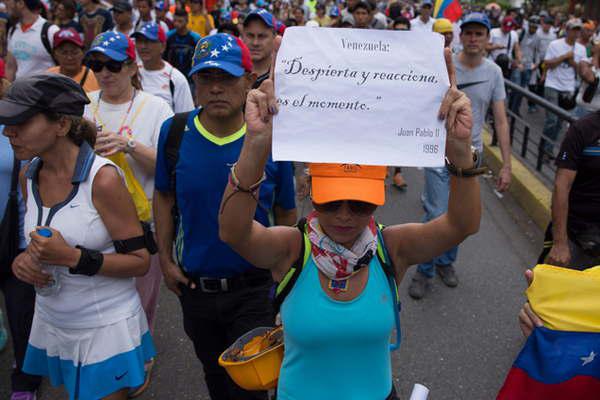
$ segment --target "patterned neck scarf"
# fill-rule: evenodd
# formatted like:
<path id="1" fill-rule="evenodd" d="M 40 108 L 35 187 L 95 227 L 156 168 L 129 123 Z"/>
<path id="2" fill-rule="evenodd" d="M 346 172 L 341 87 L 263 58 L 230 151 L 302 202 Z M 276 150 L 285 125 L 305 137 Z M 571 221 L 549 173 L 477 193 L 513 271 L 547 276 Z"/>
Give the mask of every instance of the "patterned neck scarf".
<path id="1" fill-rule="evenodd" d="M 319 270 L 331 280 L 346 280 L 363 267 L 367 266 L 375 254 L 377 249 L 377 229 L 374 218 L 372 216 L 368 225 L 354 243 L 351 250 L 334 241 L 325 234 L 321 228 L 315 211 L 307 217 L 307 231 L 308 237 L 311 243 L 311 252 L 314 260 Z"/>

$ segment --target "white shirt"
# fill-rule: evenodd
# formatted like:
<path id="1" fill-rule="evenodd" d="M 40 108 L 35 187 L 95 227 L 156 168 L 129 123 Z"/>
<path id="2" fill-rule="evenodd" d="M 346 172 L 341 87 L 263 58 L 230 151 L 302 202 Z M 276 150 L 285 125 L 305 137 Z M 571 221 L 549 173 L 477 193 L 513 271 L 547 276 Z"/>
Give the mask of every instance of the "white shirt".
<path id="1" fill-rule="evenodd" d="M 84 117 L 102 125 L 104 130 L 119 133 L 125 135 L 143 145 L 156 149 L 162 123 L 174 114 L 171 108 L 163 99 L 142 91 L 137 91 L 131 109 L 127 115 L 130 102 L 119 104 L 112 104 L 102 101 L 98 104 L 99 91 L 87 93 L 91 103 L 85 107 Z M 126 155 L 127 162 L 131 167 L 134 175 L 142 186 L 148 199 L 152 200 L 154 187 L 154 171 L 146 171 L 131 155 Z"/>
<path id="2" fill-rule="evenodd" d="M 141 305 L 133 278 L 122 278 L 110 277 L 98 274 L 93 276 L 71 274 L 65 266 L 46 266 L 55 275 L 61 289 L 54 295 L 48 296 L 36 295 L 35 313 L 43 320 L 55 326 L 73 329 L 93 328 L 112 324 L 135 315 L 140 309 Z M 79 183 L 76 194 L 68 203 L 61 206 L 49 221 L 48 217 L 51 209 L 46 207 L 40 209 L 33 192 L 34 185 L 32 179 L 27 179 L 27 209 L 24 219 L 24 226 L 27 233 L 34 231 L 38 223 L 38 214 L 41 210 L 41 225 L 49 226 L 59 231 L 67 243 L 73 247 L 78 245 L 110 254 L 115 252 L 112 238 L 93 203 L 92 188 L 95 175 L 105 165 L 115 165 L 108 160 L 96 155 L 93 162 L 87 179 Z M 26 238 L 28 245 L 31 240 L 27 234 Z"/>
<path id="3" fill-rule="evenodd" d="M 410 21 L 411 25 L 411 31 L 421 31 L 432 32 L 433 30 L 433 26 L 435 22 L 435 19 L 430 17 L 427 23 L 422 22 L 420 15 Z"/>
<path id="4" fill-rule="evenodd" d="M 509 35 L 502 32 L 501 28 L 495 28 L 490 31 L 490 36 L 489 43 L 494 44 L 499 44 L 505 46 L 505 48 L 501 49 L 494 50 L 490 52 L 490 58 L 494 60 L 501 54 L 508 54 L 509 60 L 513 60 L 513 50 L 515 45 L 518 41 L 518 36 L 517 32 L 513 31 L 509 31 L 510 37 L 510 48 L 507 49 L 509 40 Z"/>
<path id="5" fill-rule="evenodd" d="M 543 60 L 545 56 L 547 49 L 551 42 L 557 39 L 557 36 L 551 29 L 546 33 L 540 26 L 536 34 L 540 39 L 540 52 L 543 54 L 540 54 L 541 59 Z"/>
<path id="6" fill-rule="evenodd" d="M 548 69 L 546 77 L 545 86 L 559 91 L 574 92 L 576 85 L 576 70 L 566 61 L 552 69 Z M 578 43 L 572 46 L 566 43 L 565 39 L 558 39 L 552 42 L 551 42 L 546 53 L 544 60 L 550 60 L 562 56 L 570 51 L 574 51 L 574 60 L 577 64 L 582 60 L 586 58 L 586 51 L 585 47 Z"/>
<path id="7" fill-rule="evenodd" d="M 17 24 L 13 32 L 8 39 L 8 51 L 12 53 L 16 60 L 18 68 L 16 74 L 16 78 L 32 75 L 38 73 L 44 72 L 51 67 L 56 66 L 51 56 L 43 45 L 41 38 L 42 28 L 46 21 L 43 17 L 39 17 L 30 28 L 25 31 L 22 30 L 21 23 Z M 48 30 L 48 38 L 52 48 L 54 35 L 60 28 L 55 25 L 51 25 Z"/>
<path id="8" fill-rule="evenodd" d="M 164 66 L 161 70 L 148 70 L 144 69 L 142 64 L 138 64 L 143 90 L 163 99 L 169 104 L 175 113 L 188 112 L 195 108 L 189 84 L 187 80 L 181 72 L 165 61 Z M 173 86 L 171 91 L 171 81 Z"/>

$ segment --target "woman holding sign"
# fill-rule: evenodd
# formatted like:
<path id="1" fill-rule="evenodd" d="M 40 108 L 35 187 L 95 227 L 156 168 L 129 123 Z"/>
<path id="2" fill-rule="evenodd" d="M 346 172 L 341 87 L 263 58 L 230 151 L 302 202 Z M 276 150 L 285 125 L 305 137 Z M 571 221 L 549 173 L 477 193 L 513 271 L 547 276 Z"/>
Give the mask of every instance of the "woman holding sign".
<path id="1" fill-rule="evenodd" d="M 220 219 L 220 233 L 223 240 L 254 265 L 270 269 L 275 280 L 280 282 L 277 292 L 284 329 L 285 354 L 279 377 L 278 399 L 338 398 L 351 399 L 394 399 L 389 342 L 397 312 L 395 282 L 399 283 L 410 265 L 417 264 L 459 243 L 478 230 L 481 210 L 478 180 L 473 177 L 481 172 L 476 166 L 471 149 L 471 109 L 468 97 L 456 89 L 456 80 L 451 58 L 447 51 L 446 60 L 452 85 L 441 104 L 438 118 L 446 120 L 447 135 L 446 153 L 449 170 L 453 173 L 448 212 L 429 223 L 389 226 L 384 230 L 375 223 L 373 214 L 377 207 L 384 204 L 386 171 L 384 166 L 311 164 L 313 212 L 295 228 L 276 226 L 268 229 L 252 219 L 256 209 L 256 196 L 262 180 L 264 166 L 271 150 L 272 116 L 277 112 L 273 80 L 266 80 L 260 88 L 249 93 L 246 105 L 246 119 L 248 130 L 239 160 L 231 169 L 230 182 L 225 191 Z"/>

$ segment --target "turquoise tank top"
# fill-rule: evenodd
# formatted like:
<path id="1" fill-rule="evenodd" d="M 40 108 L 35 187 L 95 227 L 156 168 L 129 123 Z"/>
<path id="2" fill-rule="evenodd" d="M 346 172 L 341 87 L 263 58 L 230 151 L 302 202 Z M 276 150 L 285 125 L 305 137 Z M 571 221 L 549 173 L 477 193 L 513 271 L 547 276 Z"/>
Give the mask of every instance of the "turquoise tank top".
<path id="1" fill-rule="evenodd" d="M 392 390 L 390 338 L 394 324 L 395 300 L 386 276 L 377 258 L 373 257 L 369 265 L 368 281 L 362 293 L 351 301 L 343 302 L 331 299 L 321 288 L 317 268 L 311 256 L 281 307 L 281 316 L 284 329 L 285 352 L 279 378 L 277 400 L 328 400 L 333 399 L 356 400 L 384 400 Z"/>

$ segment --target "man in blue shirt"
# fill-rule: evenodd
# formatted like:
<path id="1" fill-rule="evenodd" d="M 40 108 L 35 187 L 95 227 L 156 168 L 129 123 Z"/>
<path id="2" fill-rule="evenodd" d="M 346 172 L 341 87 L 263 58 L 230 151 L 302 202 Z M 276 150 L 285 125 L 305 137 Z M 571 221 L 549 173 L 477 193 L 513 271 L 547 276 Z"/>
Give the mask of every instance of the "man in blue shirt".
<path id="1" fill-rule="evenodd" d="M 167 120 L 163 125 L 159 139 L 155 183 L 154 212 L 161 264 L 167 287 L 178 295 L 182 306 L 185 332 L 193 342 L 197 356 L 203 364 L 206 382 L 212 399 L 267 399 L 265 392 L 246 392 L 237 387 L 218 364 L 218 356 L 238 338 L 253 328 L 273 325 L 274 317 L 268 293 L 273 285 L 269 271 L 254 268 L 219 239 L 218 217 L 225 188 L 229 183 L 230 170 L 239 157 L 246 128 L 243 110 L 246 96 L 255 80 L 249 51 L 239 38 L 226 34 L 218 34 L 202 38 L 196 48 L 190 74 L 195 82 L 197 101 L 201 107 L 189 113 L 183 132 L 176 163 L 172 169 L 172 147 L 168 147 L 171 126 L 177 118 Z M 256 198 L 259 203 L 255 218 L 263 224 L 293 225 L 296 221 L 295 201 L 292 166 L 290 162 L 274 162 L 270 159 L 265 169 L 266 179 L 262 184 Z M 176 204 L 177 225 L 173 222 L 172 211 Z M 173 243 L 176 250 L 173 260 Z"/>
<path id="2" fill-rule="evenodd" d="M 195 48 L 197 43 L 201 38 L 199 34 L 191 31 L 187 28 L 188 20 L 188 15 L 186 11 L 178 8 L 175 12 L 173 22 L 175 28 L 169 31 L 167 35 L 167 42 L 163 57 L 168 62 L 186 76 L 188 76 L 191 66 Z"/>

